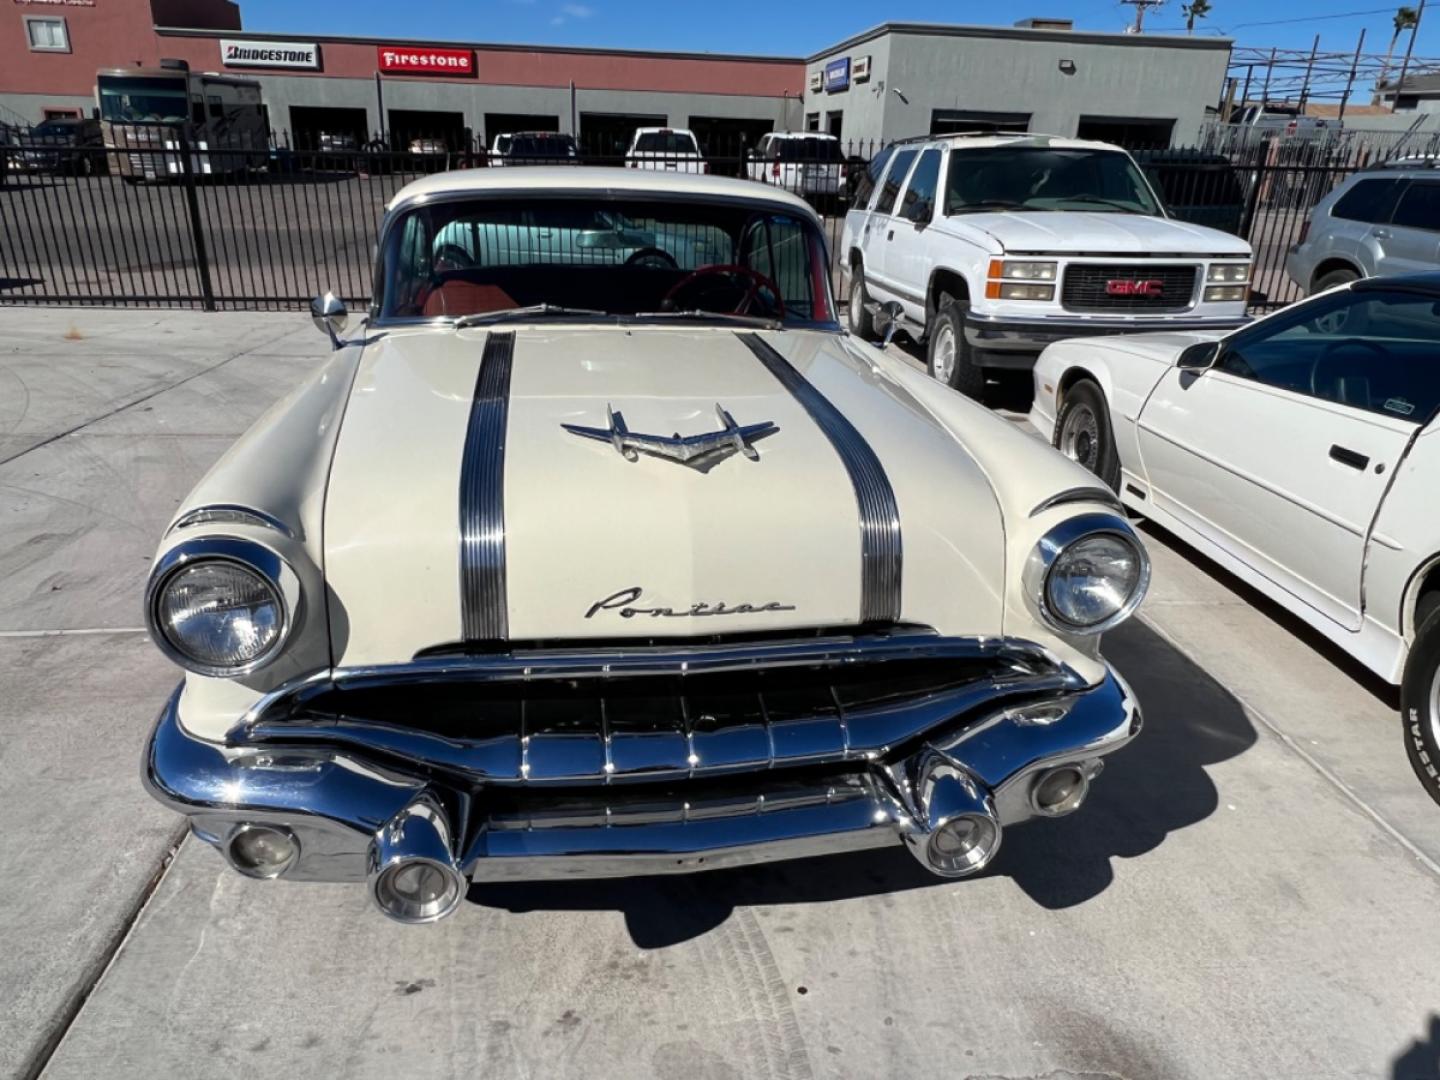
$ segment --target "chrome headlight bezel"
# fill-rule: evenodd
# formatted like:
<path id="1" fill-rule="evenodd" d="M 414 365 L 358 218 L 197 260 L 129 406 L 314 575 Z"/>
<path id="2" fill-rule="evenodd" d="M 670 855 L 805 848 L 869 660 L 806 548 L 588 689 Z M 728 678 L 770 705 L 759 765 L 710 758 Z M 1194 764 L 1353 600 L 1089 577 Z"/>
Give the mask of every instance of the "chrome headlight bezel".
<path id="1" fill-rule="evenodd" d="M 145 601 L 145 618 L 153 643 L 173 662 L 192 673 L 217 678 L 234 678 L 248 675 L 272 663 L 285 649 L 299 616 L 301 601 L 301 589 L 298 576 L 282 556 L 266 545 L 239 537 L 205 536 L 183 541 L 165 552 L 153 569 L 147 585 Z M 179 573 L 208 562 L 228 563 L 255 574 L 265 582 L 278 599 L 280 610 L 280 628 L 273 642 L 259 655 L 243 663 L 231 665 L 217 665 L 198 660 L 178 646 L 171 638 L 160 617 L 160 604 L 166 589 Z"/>
<path id="2" fill-rule="evenodd" d="M 1029 555 L 1022 573 L 1023 586 L 1027 604 L 1044 624 L 1062 635 L 1094 636 L 1101 634 L 1130 618 L 1145 597 L 1151 576 L 1151 564 L 1144 546 L 1129 524 L 1122 518 L 1111 514 L 1089 513 L 1069 518 L 1055 525 L 1039 539 Z M 1049 602 L 1049 581 L 1051 572 L 1064 552 L 1078 542 L 1098 536 L 1117 538 L 1135 551 L 1139 567 L 1137 579 L 1124 604 L 1111 615 L 1097 623 L 1085 625 L 1072 623 L 1052 609 Z"/>

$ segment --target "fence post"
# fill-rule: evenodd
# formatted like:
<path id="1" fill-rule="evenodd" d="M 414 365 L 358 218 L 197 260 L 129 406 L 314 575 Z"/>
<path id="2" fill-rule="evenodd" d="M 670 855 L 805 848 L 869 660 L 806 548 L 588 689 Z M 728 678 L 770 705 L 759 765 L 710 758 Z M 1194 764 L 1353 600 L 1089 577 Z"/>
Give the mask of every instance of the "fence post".
<path id="1" fill-rule="evenodd" d="M 182 130 L 179 135 L 179 145 L 181 157 L 181 171 L 184 184 L 186 201 L 202 297 L 203 310 L 212 312 L 216 310 L 216 306 L 209 265 L 205 233 L 201 218 L 189 141 Z"/>

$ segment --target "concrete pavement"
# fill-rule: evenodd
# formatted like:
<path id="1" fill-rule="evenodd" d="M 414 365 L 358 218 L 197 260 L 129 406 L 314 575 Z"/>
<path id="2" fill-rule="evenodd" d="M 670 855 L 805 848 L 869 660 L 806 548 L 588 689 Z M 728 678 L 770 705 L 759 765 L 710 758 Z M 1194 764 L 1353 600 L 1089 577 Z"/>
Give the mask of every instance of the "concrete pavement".
<path id="1" fill-rule="evenodd" d="M 901 850 L 681 879 L 475 888 L 457 917 L 432 928 L 397 927 L 373 913 L 360 888 L 255 883 L 232 874 L 208 847 L 185 839 L 169 865 L 176 823 L 140 791 L 135 766 L 144 732 L 176 674 L 134 629 L 147 561 L 173 505 L 236 434 L 325 354 L 305 318 L 272 315 L 0 310 L 0 811 L 12 825 L 0 838 L 0 1076 L 460 1076 L 848 1077 L 941 1074 L 968 1077 L 1382 1077 L 1398 1080 L 1440 1077 L 1440 947 L 1430 929 L 1440 898 L 1440 816 L 1410 775 L 1389 694 L 1241 586 L 1151 531 L 1156 582 L 1142 618 L 1107 638 L 1107 653 L 1142 697 L 1148 730 L 1109 765 L 1085 810 L 1073 818 L 1015 828 L 985 876 L 953 884 L 928 877 Z"/>

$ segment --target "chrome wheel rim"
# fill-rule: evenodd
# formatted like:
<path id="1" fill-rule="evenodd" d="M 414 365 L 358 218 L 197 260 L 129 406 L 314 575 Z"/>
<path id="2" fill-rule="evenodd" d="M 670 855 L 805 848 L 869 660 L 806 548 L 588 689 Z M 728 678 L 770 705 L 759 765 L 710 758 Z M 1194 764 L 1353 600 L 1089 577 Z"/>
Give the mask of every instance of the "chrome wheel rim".
<path id="1" fill-rule="evenodd" d="M 955 340 L 954 331 L 947 322 L 937 329 L 932 354 L 932 365 L 935 378 L 948 384 L 953 376 L 955 365 Z"/>
<path id="2" fill-rule="evenodd" d="M 1100 440 L 1098 420 L 1094 412 L 1088 405 L 1080 404 L 1071 408 L 1066 417 L 1061 433 L 1059 448 L 1065 455 L 1093 472 L 1097 469 L 1099 454 Z"/>

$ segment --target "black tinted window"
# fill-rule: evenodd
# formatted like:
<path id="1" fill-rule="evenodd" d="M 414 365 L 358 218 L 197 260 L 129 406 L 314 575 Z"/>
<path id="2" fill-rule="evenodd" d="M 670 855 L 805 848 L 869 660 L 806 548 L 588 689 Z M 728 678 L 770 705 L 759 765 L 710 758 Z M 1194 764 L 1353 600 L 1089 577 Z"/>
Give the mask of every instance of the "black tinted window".
<path id="1" fill-rule="evenodd" d="M 1300 305 L 1232 338 L 1222 352 L 1218 367 L 1236 375 L 1324 400 L 1424 424 L 1440 403 L 1440 320 L 1435 297 L 1413 293 L 1344 290 Z"/>
<path id="2" fill-rule="evenodd" d="M 940 169 L 941 151 L 937 149 L 929 149 L 923 153 L 910 178 L 898 215 L 913 221 L 928 221 L 932 219 Z"/>
<path id="3" fill-rule="evenodd" d="M 1417 181 L 1411 183 L 1402 193 L 1392 219 L 1394 225 L 1440 232 L 1440 183 L 1428 181 Z"/>
<path id="4" fill-rule="evenodd" d="M 1335 203 L 1330 216 L 1369 223 L 1388 221 L 1401 182 L 1394 179 L 1361 180 Z"/>
<path id="5" fill-rule="evenodd" d="M 887 174 L 874 210 L 877 213 L 890 214 L 900 193 L 901 185 L 916 155 L 916 150 L 910 149 L 901 151 L 895 155 L 892 165 Z"/>
<path id="6" fill-rule="evenodd" d="M 867 205 L 895 149 L 890 147 L 883 150 L 869 163 L 856 186 L 852 205 L 863 208 Z"/>
<path id="7" fill-rule="evenodd" d="M 652 132 L 639 135 L 634 148 L 637 152 L 672 154 L 694 154 L 698 151 L 692 135 L 672 132 Z"/>

